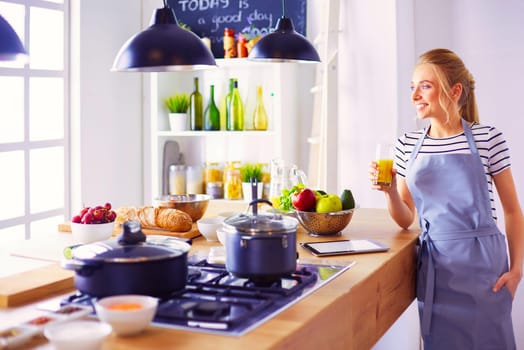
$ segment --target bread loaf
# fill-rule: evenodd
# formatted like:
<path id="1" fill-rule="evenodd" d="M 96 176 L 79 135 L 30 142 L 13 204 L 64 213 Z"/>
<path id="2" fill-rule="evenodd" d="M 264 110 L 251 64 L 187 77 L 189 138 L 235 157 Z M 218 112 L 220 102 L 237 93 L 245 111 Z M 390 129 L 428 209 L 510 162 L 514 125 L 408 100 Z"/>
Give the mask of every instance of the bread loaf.
<path id="1" fill-rule="evenodd" d="M 189 231 L 192 227 L 192 220 L 188 213 L 172 208 L 160 208 L 149 206 L 145 206 L 143 207 L 120 207 L 116 210 L 117 216 L 115 221 L 118 225 L 124 223 L 125 221 L 134 220 L 138 221 L 143 228 L 154 228 L 177 232 L 184 232 Z"/>

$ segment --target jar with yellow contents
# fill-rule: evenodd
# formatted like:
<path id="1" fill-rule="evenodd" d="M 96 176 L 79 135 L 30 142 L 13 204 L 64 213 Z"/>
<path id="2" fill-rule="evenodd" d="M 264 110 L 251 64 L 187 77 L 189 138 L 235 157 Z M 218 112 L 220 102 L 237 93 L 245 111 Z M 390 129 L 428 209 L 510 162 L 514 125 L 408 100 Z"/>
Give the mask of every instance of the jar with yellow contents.
<path id="1" fill-rule="evenodd" d="M 240 173 L 239 169 L 233 166 L 229 166 L 225 171 L 224 194 L 224 198 L 232 200 L 242 199 L 242 185 Z"/>

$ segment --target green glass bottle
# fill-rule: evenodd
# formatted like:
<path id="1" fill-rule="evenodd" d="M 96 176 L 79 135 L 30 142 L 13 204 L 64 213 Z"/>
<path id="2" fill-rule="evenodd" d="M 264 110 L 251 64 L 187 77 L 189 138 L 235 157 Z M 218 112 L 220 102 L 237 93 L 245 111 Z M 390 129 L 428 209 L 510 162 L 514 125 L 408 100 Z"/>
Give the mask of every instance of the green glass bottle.
<path id="1" fill-rule="evenodd" d="M 199 92 L 199 88 L 198 77 L 194 78 L 195 89 L 190 96 L 190 104 L 189 108 L 190 112 L 190 126 L 191 130 L 202 130 L 203 124 L 203 99 L 201 93 Z"/>
<path id="2" fill-rule="evenodd" d="M 235 80 L 234 82 L 232 95 L 229 103 L 228 114 L 229 119 L 228 120 L 228 130 L 238 131 L 242 131 L 244 128 L 244 119 L 243 102 L 242 102 L 238 87 L 238 81 Z"/>
<path id="3" fill-rule="evenodd" d="M 229 90 L 228 94 L 224 97 L 224 112 L 223 116 L 225 120 L 225 130 L 232 130 L 234 129 L 230 129 L 230 125 L 232 125 L 232 121 L 230 124 L 230 120 L 229 107 L 230 103 L 233 92 L 234 82 L 237 80 L 234 78 L 230 78 L 229 81 Z"/>
<path id="4" fill-rule="evenodd" d="M 210 94 L 209 101 L 204 114 L 204 130 L 220 130 L 220 113 L 215 103 L 214 98 L 214 85 L 210 85 Z"/>
<path id="5" fill-rule="evenodd" d="M 257 95 L 256 104 L 253 116 L 253 128 L 256 130 L 267 130 L 268 126 L 268 120 L 267 115 L 263 101 L 263 90 L 261 84 L 257 88 Z"/>

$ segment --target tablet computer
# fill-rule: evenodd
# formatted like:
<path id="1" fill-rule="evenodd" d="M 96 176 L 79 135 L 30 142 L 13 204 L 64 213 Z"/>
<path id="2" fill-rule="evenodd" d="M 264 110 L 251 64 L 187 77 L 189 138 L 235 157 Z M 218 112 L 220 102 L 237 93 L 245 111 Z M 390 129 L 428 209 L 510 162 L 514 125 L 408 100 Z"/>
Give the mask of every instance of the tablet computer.
<path id="1" fill-rule="evenodd" d="M 352 240 L 322 241 L 320 242 L 309 242 L 301 243 L 301 246 L 310 251 L 313 255 L 318 256 L 340 255 L 364 253 L 377 252 L 381 252 L 389 250 L 389 247 L 379 242 L 369 239 L 354 239 Z"/>

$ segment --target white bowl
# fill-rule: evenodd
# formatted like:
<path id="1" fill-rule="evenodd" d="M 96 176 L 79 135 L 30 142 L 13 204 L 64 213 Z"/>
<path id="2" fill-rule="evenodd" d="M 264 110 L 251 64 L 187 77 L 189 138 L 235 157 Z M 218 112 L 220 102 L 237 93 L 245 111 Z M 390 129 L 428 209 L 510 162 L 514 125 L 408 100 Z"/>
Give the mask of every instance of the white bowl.
<path id="1" fill-rule="evenodd" d="M 72 321 L 51 324 L 44 328 L 44 334 L 54 346 L 58 350 L 68 350 L 72 349 L 81 350 L 96 350 L 101 349 L 104 340 L 111 332 L 111 327 L 109 324 L 100 322 L 83 320 L 78 320 Z"/>
<path id="2" fill-rule="evenodd" d="M 203 218 L 197 221 L 197 226 L 200 233 L 209 241 L 217 241 L 218 239 L 217 234 L 217 230 L 222 227 L 222 222 L 223 224 L 224 219 L 220 217 L 214 217 L 212 218 Z"/>
<path id="3" fill-rule="evenodd" d="M 217 214 L 217 217 L 223 218 L 224 220 L 230 217 L 231 217 L 242 214 L 239 212 L 230 211 L 228 212 L 222 212 Z"/>
<path id="4" fill-rule="evenodd" d="M 154 317 L 158 303 L 158 299 L 150 296 L 140 295 L 133 295 L 119 295 L 107 297 L 96 301 L 94 306 L 97 314 L 101 321 L 108 323 L 112 326 L 114 332 L 118 335 L 125 336 L 137 334 L 144 330 L 151 322 Z"/>
<path id="5" fill-rule="evenodd" d="M 218 229 L 217 232 L 217 236 L 218 240 L 221 244 L 225 246 L 226 244 L 226 231 L 222 230 L 223 229 Z"/>
<path id="6" fill-rule="evenodd" d="M 105 240 L 110 239 L 114 230 L 115 224 L 114 222 L 100 224 L 89 224 L 75 223 L 71 222 L 71 229 L 74 240 L 79 243 L 87 243 Z"/>

